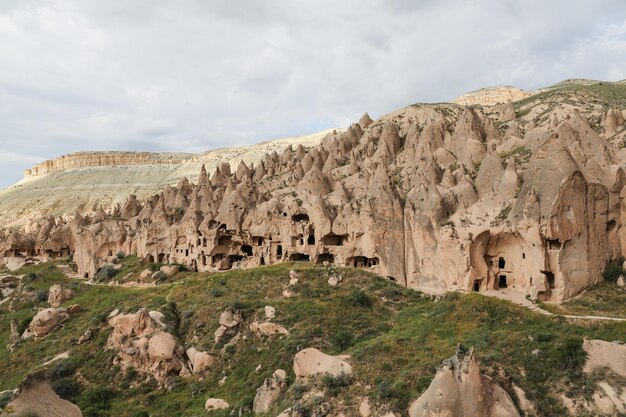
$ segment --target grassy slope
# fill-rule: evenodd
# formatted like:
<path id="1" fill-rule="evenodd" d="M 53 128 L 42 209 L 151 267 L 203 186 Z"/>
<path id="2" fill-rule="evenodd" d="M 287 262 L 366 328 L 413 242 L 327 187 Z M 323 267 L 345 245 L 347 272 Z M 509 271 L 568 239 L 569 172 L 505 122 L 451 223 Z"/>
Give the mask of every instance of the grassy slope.
<path id="1" fill-rule="evenodd" d="M 520 386 L 545 415 L 564 415 L 557 398 L 557 391 L 575 392 L 590 395 L 593 391 L 581 375 L 579 364 L 568 367 L 564 365 L 572 354 L 567 348 L 569 342 L 581 343 L 583 337 L 613 340 L 626 334 L 626 323 L 595 323 L 571 325 L 561 318 L 542 316 L 504 301 L 473 294 L 451 294 L 437 301 L 420 293 L 400 287 L 360 270 L 317 267 L 309 264 L 282 264 L 275 266 L 213 274 L 182 274 L 178 281 L 142 290 L 108 286 L 92 286 L 70 282 L 78 295 L 66 304 L 79 303 L 85 311 L 69 321 L 64 329 L 41 340 L 23 342 L 11 354 L 4 345 L 0 347 L 0 390 L 12 388 L 38 365 L 66 350 L 70 351 L 84 391 L 74 399 L 82 405 L 89 401 L 94 387 L 108 386 L 116 393 L 110 403 L 110 416 L 135 416 L 140 410 L 147 410 L 150 416 L 194 416 L 203 414 L 203 404 L 207 397 L 222 397 L 235 406 L 250 407 L 256 389 L 275 369 L 282 368 L 290 374 L 290 388 L 269 415 L 275 415 L 295 402 L 300 390 L 294 380 L 292 360 L 299 347 L 316 347 L 326 352 L 351 354 L 356 383 L 333 390 L 334 394 L 356 409 L 358 396 L 369 395 L 376 404 L 386 403 L 395 410 L 405 413 L 409 402 L 414 399 L 428 386 L 438 364 L 453 354 L 457 343 L 475 347 L 484 372 L 493 376 L 511 393 L 511 380 Z M 102 348 L 111 330 L 102 318 L 114 308 L 135 312 L 140 306 L 163 311 L 175 332 L 186 344 L 222 354 L 219 363 L 202 378 L 179 378 L 171 391 L 159 389 L 152 384 L 133 384 L 136 376 L 122 374 L 110 364 L 113 355 Z M 264 305 L 273 305 L 277 311 L 275 322 L 291 330 L 290 336 L 258 338 L 249 333 L 233 347 L 216 346 L 213 340 L 220 312 L 230 305 L 241 310 L 247 325 L 256 317 L 262 317 Z M 33 316 L 37 306 L 24 304 L 16 311 L 8 313 L 6 304 L 0 307 L 0 340 L 8 340 L 10 319 L 15 318 L 24 323 Z M 46 289 L 54 282 L 67 281 L 53 265 L 38 265 L 19 272 L 37 272 L 41 278 L 29 284 L 37 289 Z M 302 277 L 294 288 L 298 296 L 284 299 L 281 294 L 291 268 L 298 270 Z M 81 346 L 71 344 L 90 326 L 97 329 L 93 341 Z M 330 274 L 341 274 L 345 280 L 336 289 L 325 283 Z M 224 385 L 217 384 L 224 376 L 228 377 Z M 139 270 L 130 262 L 125 268 Z M 498 376 L 501 369 L 509 378 Z"/>

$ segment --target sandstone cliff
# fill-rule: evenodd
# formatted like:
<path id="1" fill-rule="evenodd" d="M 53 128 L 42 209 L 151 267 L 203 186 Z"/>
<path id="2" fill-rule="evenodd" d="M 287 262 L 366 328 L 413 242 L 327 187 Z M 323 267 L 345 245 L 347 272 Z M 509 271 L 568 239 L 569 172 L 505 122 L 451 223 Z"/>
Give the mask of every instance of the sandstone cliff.
<path id="1" fill-rule="evenodd" d="M 29 224 L 23 231 L 6 230 L 2 237 L 1 253 L 6 263 L 32 256 L 48 259 L 72 254 L 82 276 L 91 278 L 120 251 L 143 257 L 150 262 L 182 263 L 194 270 L 225 270 L 297 260 L 367 268 L 397 283 L 432 293 L 454 290 L 479 291 L 509 288 L 538 299 L 556 301 L 572 297 L 599 280 L 606 261 L 624 255 L 622 190 L 624 186 L 624 103 L 605 93 L 606 88 L 625 89 L 620 84 L 555 88 L 515 104 L 465 107 L 454 104 L 414 105 L 373 120 L 367 114 L 344 131 L 329 133 L 317 146 L 288 146 L 265 154 L 253 164 L 242 160 L 236 165 L 223 162 L 212 171 L 202 168 L 194 184 L 185 177 L 145 201 L 135 195 L 109 209 L 100 207 L 92 215 L 69 218 L 45 217 Z"/>

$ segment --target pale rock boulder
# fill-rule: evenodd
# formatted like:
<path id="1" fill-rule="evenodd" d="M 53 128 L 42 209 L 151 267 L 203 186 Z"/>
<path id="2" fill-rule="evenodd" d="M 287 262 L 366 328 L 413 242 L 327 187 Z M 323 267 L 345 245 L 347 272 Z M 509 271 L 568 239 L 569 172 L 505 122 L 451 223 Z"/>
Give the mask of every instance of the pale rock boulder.
<path id="1" fill-rule="evenodd" d="M 294 358 L 293 370 L 297 377 L 307 377 L 322 374 L 328 374 L 332 376 L 339 376 L 343 374 L 349 375 L 352 374 L 352 367 L 347 361 L 349 355 L 335 356 L 328 355 L 314 348 L 307 348 L 297 353 Z"/>
<path id="2" fill-rule="evenodd" d="M 166 328 L 167 326 L 163 322 L 164 318 L 165 318 L 164 314 L 158 311 L 151 311 L 147 314 L 149 314 L 150 318 L 156 322 L 156 324 L 162 328 Z"/>
<path id="3" fill-rule="evenodd" d="M 605 381 L 598 382 L 598 388 L 594 393 L 592 398 L 595 405 L 598 410 L 605 415 L 613 416 L 618 415 L 620 416 L 626 414 L 626 388 L 617 389 Z"/>
<path id="4" fill-rule="evenodd" d="M 283 370 L 280 369 L 275 371 L 270 378 L 266 378 L 262 386 L 257 389 L 253 404 L 253 411 L 255 414 L 259 414 L 268 412 L 272 405 L 280 396 L 286 385 L 287 373 Z"/>
<path id="5" fill-rule="evenodd" d="M 48 308 L 40 311 L 35 315 L 25 333 L 25 337 L 27 337 L 29 333 L 37 337 L 41 337 L 45 336 L 60 326 L 62 326 L 70 317 L 65 308 Z"/>
<path id="6" fill-rule="evenodd" d="M 600 340 L 589 340 L 585 339 L 583 343 L 583 348 L 587 353 L 588 357 L 583 369 L 587 373 L 591 372 L 596 369 L 607 368 L 621 377 L 626 377 L 626 344 L 611 342 Z"/>
<path id="7" fill-rule="evenodd" d="M 60 284 L 57 283 L 52 285 L 49 289 L 48 298 L 48 302 L 50 306 L 55 308 L 60 307 L 62 303 L 71 299 L 74 294 L 72 290 L 66 289 Z"/>
<path id="8" fill-rule="evenodd" d="M 275 335 L 279 334 L 286 335 L 290 332 L 284 327 L 274 323 L 268 322 L 262 322 L 260 323 L 256 321 L 250 324 L 250 330 L 258 335 Z"/>
<path id="9" fill-rule="evenodd" d="M 368 397 L 364 397 L 359 404 L 359 413 L 361 417 L 370 417 L 372 413 L 371 410 L 371 406 Z"/>
<path id="10" fill-rule="evenodd" d="M 166 276 L 170 277 L 175 275 L 180 272 L 180 270 L 179 266 L 175 265 L 163 265 L 165 266 L 161 266 L 160 271 L 164 273 Z"/>
<path id="11" fill-rule="evenodd" d="M 210 398 L 206 400 L 205 405 L 205 410 L 208 412 L 230 408 L 230 407 L 229 403 L 222 399 L 212 398 Z"/>
<path id="12" fill-rule="evenodd" d="M 427 390 L 409 406 L 409 417 L 459 417 L 470 416 L 493 417 L 519 417 L 520 415 L 509 395 L 497 384 L 488 377 L 481 373 L 472 350 L 465 352 L 459 347 L 455 356 L 443 362 Z"/>
<path id="13" fill-rule="evenodd" d="M 275 318 L 276 312 L 275 308 L 271 306 L 265 306 L 264 309 L 265 318 L 268 320 L 271 320 Z"/>
<path id="14" fill-rule="evenodd" d="M 232 337 L 237 334 L 238 330 L 238 326 L 243 322 L 242 318 L 239 312 L 234 312 L 229 309 L 221 313 L 219 320 L 220 327 L 215 331 L 215 342 L 218 343 L 222 342 Z"/>
<path id="15" fill-rule="evenodd" d="M 620 275 L 617 280 L 616 282 L 619 287 L 622 288 L 626 287 L 626 280 L 623 275 Z"/>
<path id="16" fill-rule="evenodd" d="M 139 276 L 139 281 L 142 282 L 146 280 L 152 276 L 153 272 L 153 271 L 149 269 L 145 269 L 144 272 L 143 270 Z"/>
<path id="17" fill-rule="evenodd" d="M 212 366 L 216 361 L 215 357 L 208 353 L 209 352 L 200 351 L 193 347 L 190 347 L 186 352 L 190 365 L 190 369 L 192 373 L 197 374 L 202 372 Z"/>

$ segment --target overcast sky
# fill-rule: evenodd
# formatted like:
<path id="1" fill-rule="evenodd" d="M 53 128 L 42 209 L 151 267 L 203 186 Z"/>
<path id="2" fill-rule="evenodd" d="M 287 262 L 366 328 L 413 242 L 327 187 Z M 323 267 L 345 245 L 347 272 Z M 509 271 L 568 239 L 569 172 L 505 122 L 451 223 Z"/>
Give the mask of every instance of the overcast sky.
<path id="1" fill-rule="evenodd" d="M 221 146 L 250 143 L 348 125 L 366 111 L 374 117 L 415 102 L 444 101 L 481 87 L 508 83 L 528 90 L 549 85 L 570 77 L 615 80 L 626 79 L 626 6 L 623 0 L 474 0 L 379 0 L 185 0 L 169 1 L 147 0 L 0 0 L 0 188 L 21 179 L 23 169 L 46 159 L 81 150 L 133 150 L 198 152 Z"/>

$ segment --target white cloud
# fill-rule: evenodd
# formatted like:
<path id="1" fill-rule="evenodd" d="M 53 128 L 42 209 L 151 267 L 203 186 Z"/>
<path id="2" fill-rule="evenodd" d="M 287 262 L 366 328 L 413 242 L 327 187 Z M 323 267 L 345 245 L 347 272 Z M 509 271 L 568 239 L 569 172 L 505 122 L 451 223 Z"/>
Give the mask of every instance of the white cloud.
<path id="1" fill-rule="evenodd" d="M 224 145 L 246 143 L 348 124 L 367 110 L 373 117 L 414 102 L 447 100 L 472 89 L 502 83 L 533 89 L 573 77 L 604 79 L 626 79 L 626 13 L 621 0 L 574 1 L 446 0 L 434 2 L 407 0 L 353 0 L 339 1 L 269 0 L 221 1 L 181 0 L 174 5 L 167 1 L 3 0 L 0 9 L 0 153 L 14 152 L 47 159 L 76 150 L 105 149 L 200 151 Z M 14 180 L 15 166 L 0 166 L 0 186 Z M 15 162 L 22 170 L 29 161 Z"/>

